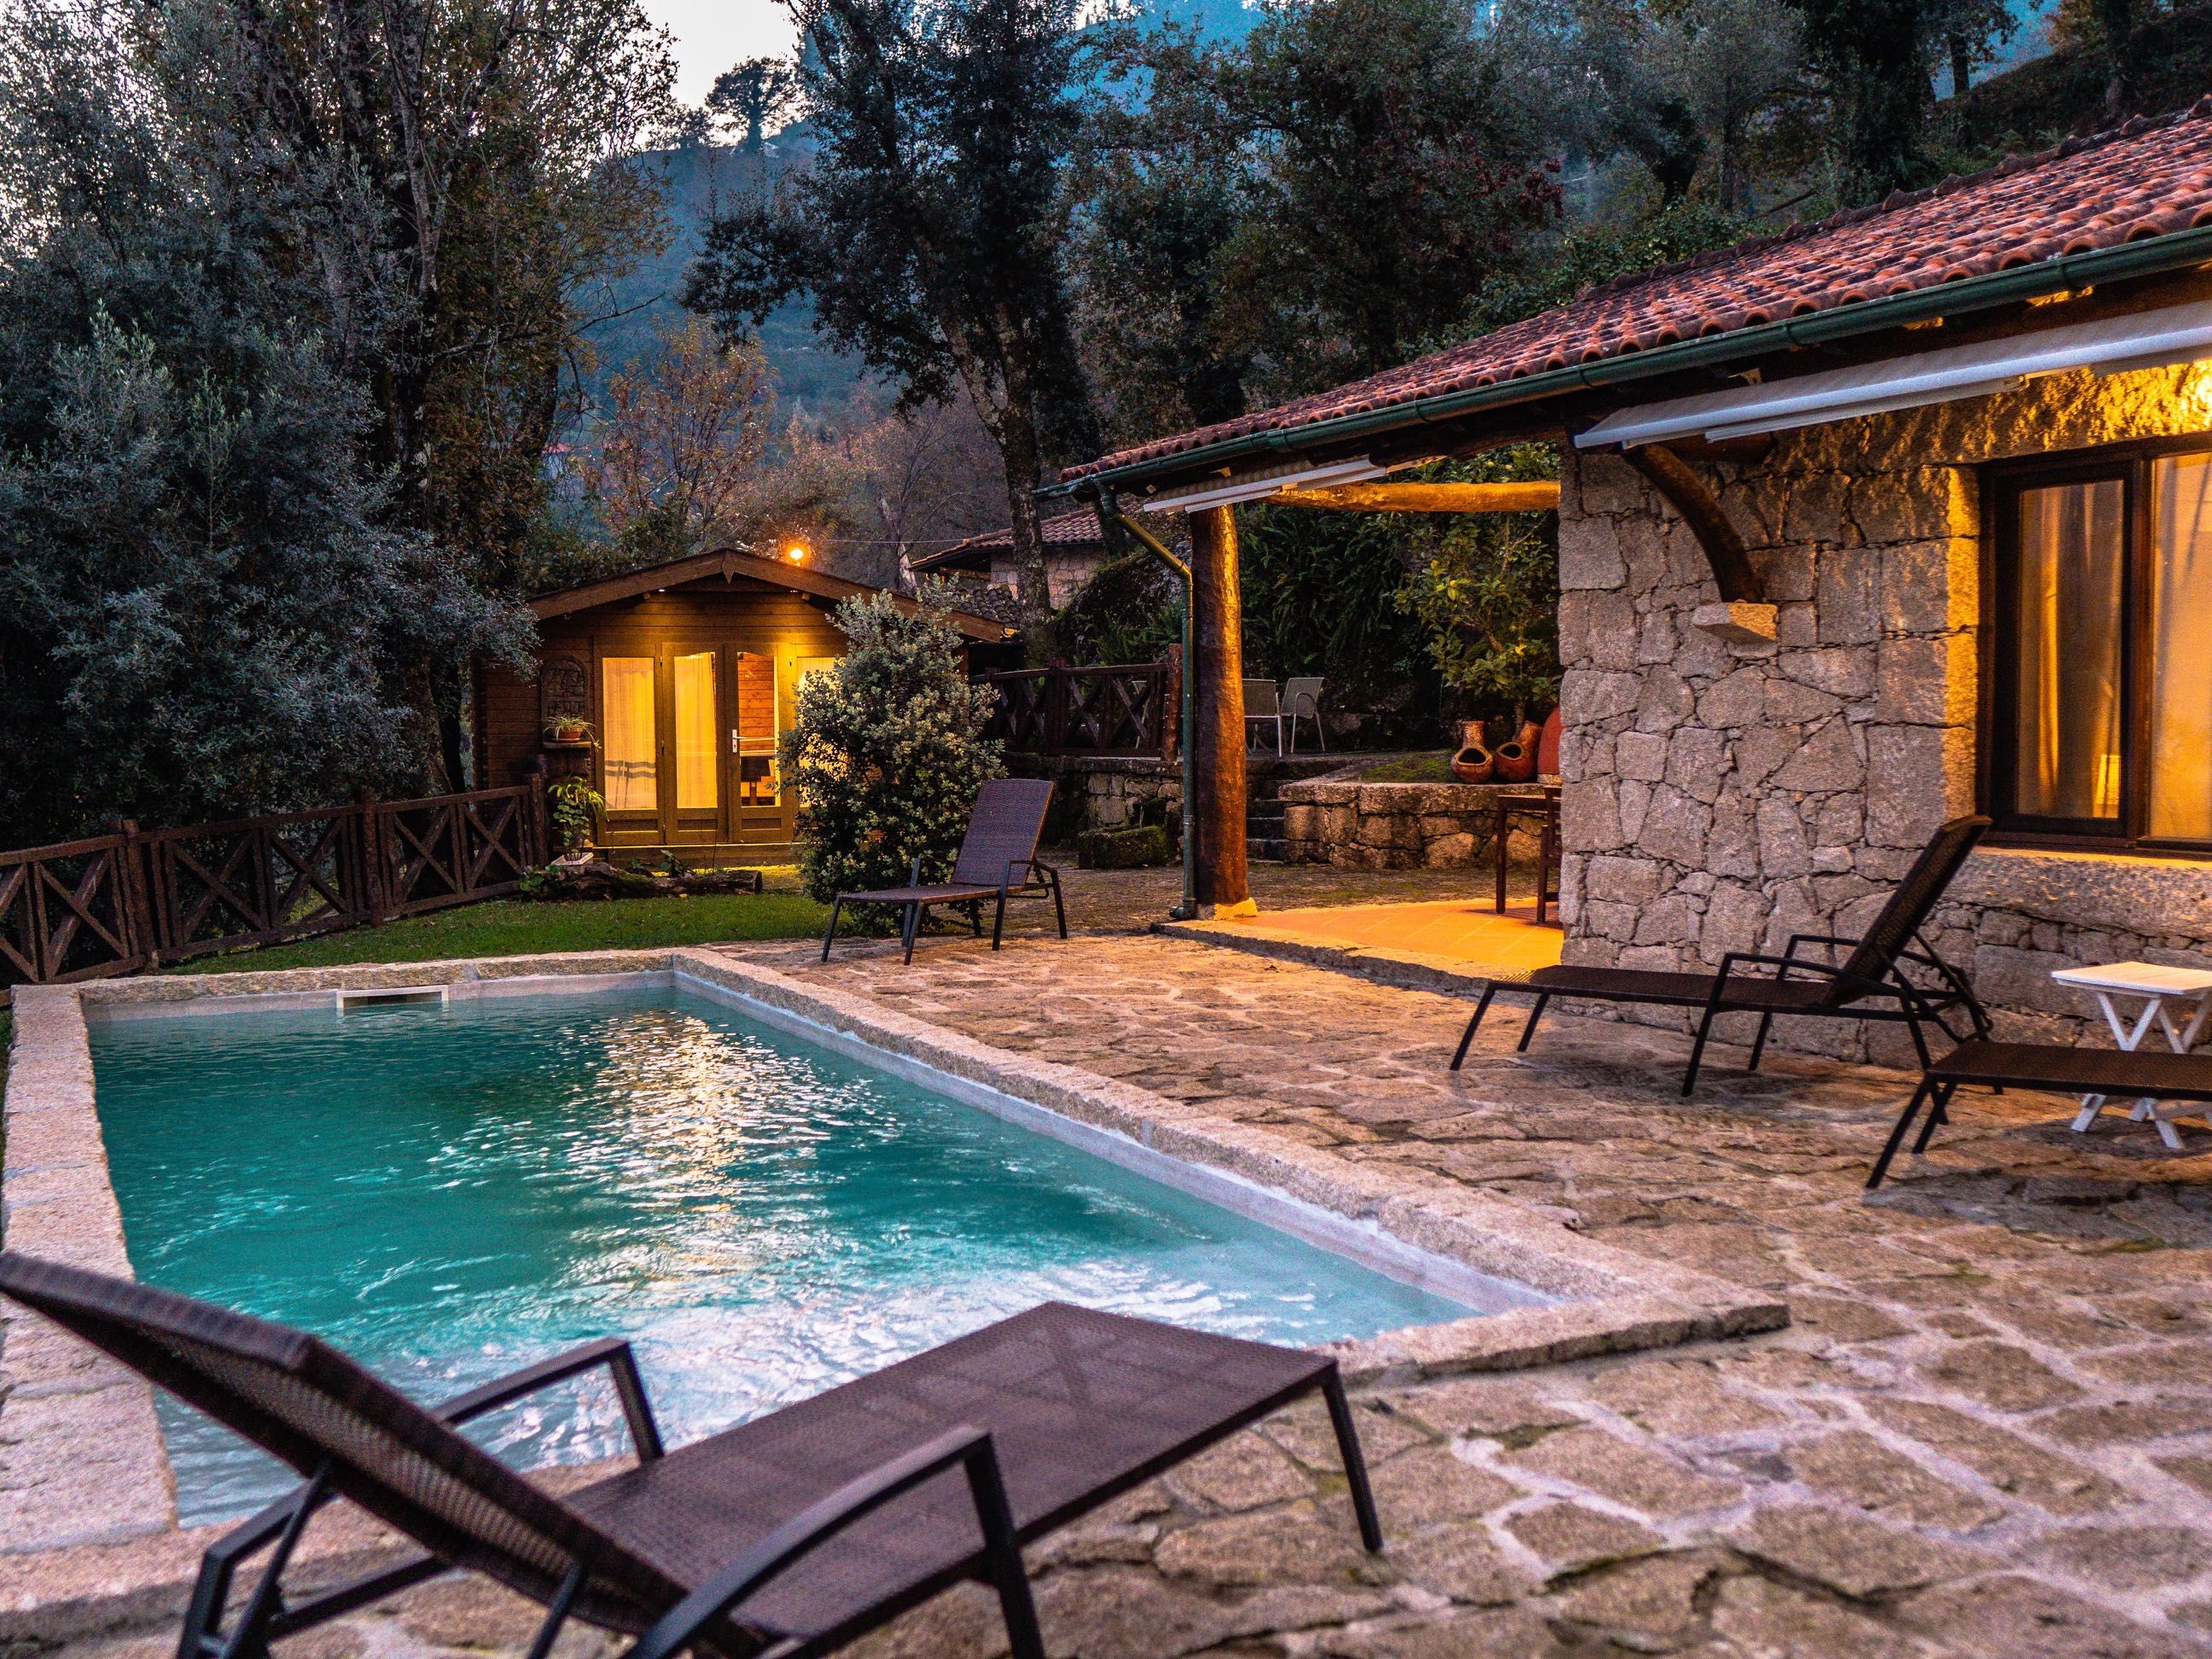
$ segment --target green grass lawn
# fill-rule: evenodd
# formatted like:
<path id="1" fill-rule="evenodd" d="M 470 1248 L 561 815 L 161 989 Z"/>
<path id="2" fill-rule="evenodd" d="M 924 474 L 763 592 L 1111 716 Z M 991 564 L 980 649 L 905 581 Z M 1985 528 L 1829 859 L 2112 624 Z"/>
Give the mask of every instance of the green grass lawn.
<path id="1" fill-rule="evenodd" d="M 772 890 L 763 893 L 605 901 L 544 902 L 494 900 L 282 945 L 195 959 L 168 971 L 198 974 L 581 951 L 693 945 L 732 940 L 819 937 L 826 927 L 827 909 L 798 891 Z"/>

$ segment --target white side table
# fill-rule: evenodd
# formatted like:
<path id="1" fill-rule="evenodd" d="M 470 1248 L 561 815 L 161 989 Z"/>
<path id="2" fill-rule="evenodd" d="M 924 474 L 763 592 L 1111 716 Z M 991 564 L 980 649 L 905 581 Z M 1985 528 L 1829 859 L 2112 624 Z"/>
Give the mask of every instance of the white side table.
<path id="1" fill-rule="evenodd" d="M 2054 981 L 2093 992 L 2120 1049 L 2134 1052 L 2156 1024 L 2174 1053 L 2187 1053 L 2197 1044 L 2212 1013 L 2212 972 L 2136 961 L 2052 971 Z M 2165 1146 L 2179 1151 L 2181 1141 L 2169 1118 L 2176 1115 L 2199 1115 L 2206 1109 L 2200 1103 L 2169 1103 L 2162 1108 L 2150 1099 L 2137 1100 L 2130 1115 L 2131 1121 L 2154 1121 Z M 2106 1097 L 2093 1094 L 2083 1097 L 2081 1111 L 2071 1126 L 2075 1133 L 2087 1132 L 2103 1109 Z M 2140 1012 L 2125 1018 L 2114 1004 L 2115 996 L 2143 998 Z M 2171 1008 L 2177 1004 L 2189 1006 L 2185 1024 L 2177 1030 Z"/>

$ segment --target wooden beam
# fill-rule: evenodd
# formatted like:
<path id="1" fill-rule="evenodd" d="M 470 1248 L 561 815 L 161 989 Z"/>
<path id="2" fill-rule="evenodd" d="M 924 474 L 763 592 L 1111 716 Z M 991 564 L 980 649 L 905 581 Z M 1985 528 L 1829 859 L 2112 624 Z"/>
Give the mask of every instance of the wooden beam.
<path id="1" fill-rule="evenodd" d="M 1674 452 L 1660 443 L 1625 449 L 1623 458 L 1663 495 L 1687 524 L 1705 553 L 1723 603 L 1765 603 L 1763 581 L 1750 562 L 1741 538 L 1701 477 Z"/>
<path id="2" fill-rule="evenodd" d="M 1560 488 L 1554 480 L 1527 483 L 1368 483 L 1282 490 L 1271 499 L 1281 504 L 1353 511 L 1469 514 L 1556 510 Z"/>
<path id="3" fill-rule="evenodd" d="M 1248 797 L 1237 540 L 1233 510 L 1221 506 L 1191 514 L 1194 732 L 1196 897 L 1200 905 L 1233 911 L 1250 907 L 1246 842 Z"/>

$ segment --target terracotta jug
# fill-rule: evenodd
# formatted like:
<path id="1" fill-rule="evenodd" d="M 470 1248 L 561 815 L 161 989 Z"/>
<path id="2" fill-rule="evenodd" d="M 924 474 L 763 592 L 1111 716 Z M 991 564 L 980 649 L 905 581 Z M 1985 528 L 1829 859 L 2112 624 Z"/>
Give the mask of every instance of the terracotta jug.
<path id="1" fill-rule="evenodd" d="M 1496 775 L 1501 781 L 1522 784 L 1532 780 L 1537 775 L 1539 746 L 1542 728 L 1535 723 L 1524 721 L 1516 738 L 1498 747 L 1494 756 Z"/>
<path id="2" fill-rule="evenodd" d="M 1460 745 L 1450 762 L 1450 770 L 1460 782 L 1473 784 L 1488 783 L 1494 775 L 1494 757 L 1486 744 L 1484 723 L 1478 720 L 1461 722 Z"/>

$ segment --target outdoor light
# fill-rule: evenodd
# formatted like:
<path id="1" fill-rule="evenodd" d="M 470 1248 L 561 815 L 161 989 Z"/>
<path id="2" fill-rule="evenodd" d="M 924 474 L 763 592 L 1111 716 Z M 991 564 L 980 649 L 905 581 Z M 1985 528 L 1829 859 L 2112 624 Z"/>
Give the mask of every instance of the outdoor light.
<path id="1" fill-rule="evenodd" d="M 792 562 L 803 562 L 807 556 L 807 549 L 803 543 L 794 542 L 787 546 L 786 556 Z"/>

